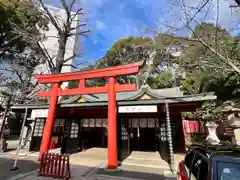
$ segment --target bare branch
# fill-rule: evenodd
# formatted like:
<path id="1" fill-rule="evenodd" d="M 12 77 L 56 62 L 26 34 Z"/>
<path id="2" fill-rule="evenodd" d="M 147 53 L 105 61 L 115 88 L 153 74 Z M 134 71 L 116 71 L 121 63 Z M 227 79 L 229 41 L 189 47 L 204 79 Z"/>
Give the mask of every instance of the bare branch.
<path id="1" fill-rule="evenodd" d="M 43 0 L 39 0 L 39 2 L 42 7 L 47 15 L 49 19 L 53 25 L 58 31 L 58 32 L 62 32 L 62 30 L 59 26 L 57 22 L 56 22 L 54 17 L 52 15 L 49 10 L 44 4 Z"/>
<path id="2" fill-rule="evenodd" d="M 40 42 L 37 43 L 37 44 L 44 57 L 45 57 L 50 70 L 52 70 L 54 67 L 55 66 L 53 62 L 53 57 L 50 56 L 46 48 L 43 43 Z M 39 44 L 41 43 L 41 45 Z"/>
<path id="3" fill-rule="evenodd" d="M 70 33 L 69 36 L 71 36 L 82 35 L 87 37 L 86 33 L 89 33 L 90 31 L 91 30 L 86 30 L 81 32 L 75 33 Z"/>
<path id="4" fill-rule="evenodd" d="M 86 23 L 82 23 L 84 24 L 80 24 L 75 27 L 74 27 L 70 29 L 71 31 L 77 29 L 81 27 L 83 27 L 87 25 Z"/>
<path id="5" fill-rule="evenodd" d="M 66 59 L 64 59 L 63 63 L 65 63 L 74 58 L 75 58 L 76 55 L 74 54 L 73 56 L 69 57 Z"/>
<path id="6" fill-rule="evenodd" d="M 73 10 L 73 7 L 76 2 L 76 0 L 72 0 L 72 1 L 69 6 L 69 8 L 70 14 Z"/>
<path id="7" fill-rule="evenodd" d="M 189 19 L 187 21 L 186 25 L 189 25 L 195 18 L 203 9 L 209 2 L 211 0 L 206 0 L 198 9 L 194 15 Z M 185 9 L 186 9 L 187 5 L 186 7 L 184 0 L 182 0 L 182 3 Z M 186 15 L 186 11 L 184 10 L 185 15 Z M 186 17 L 187 19 L 187 16 Z"/>
<path id="8" fill-rule="evenodd" d="M 24 79 L 23 81 L 21 74 L 15 69 L 7 68 L 1 68 L 0 71 L 3 71 L 12 72 L 12 74 L 16 74 L 19 79 L 21 83 L 24 83 Z"/>
<path id="9" fill-rule="evenodd" d="M 77 67 L 87 62 L 86 60 L 85 62 L 78 64 L 75 65 L 71 64 L 63 64 L 63 66 L 68 66 L 69 68 L 69 66 L 75 69 L 76 70 L 80 70 L 82 69 L 79 67 Z"/>
<path id="10" fill-rule="evenodd" d="M 67 14 L 67 16 L 69 16 L 71 12 L 70 12 L 65 0 L 61 0 L 61 4 L 65 10 Z"/>
<path id="11" fill-rule="evenodd" d="M 71 21 L 73 21 L 78 15 L 82 15 L 85 14 L 81 11 L 83 11 L 83 8 L 80 8 L 76 11 L 77 12 L 72 15 L 71 16 Z"/>
<path id="12" fill-rule="evenodd" d="M 63 64 L 63 67 L 66 66 L 64 67 L 68 66 L 73 67 L 71 68 L 77 69 L 77 66 L 76 66 L 72 64 Z"/>

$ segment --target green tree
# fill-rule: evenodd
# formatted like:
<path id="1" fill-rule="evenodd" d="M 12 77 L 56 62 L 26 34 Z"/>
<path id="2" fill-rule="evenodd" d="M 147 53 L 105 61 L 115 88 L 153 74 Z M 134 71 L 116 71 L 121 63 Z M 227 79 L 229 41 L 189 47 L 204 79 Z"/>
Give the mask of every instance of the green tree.
<path id="1" fill-rule="evenodd" d="M 102 68 L 120 65 L 132 63 L 139 61 L 144 61 L 146 64 L 151 58 L 151 54 L 153 54 L 155 49 L 149 46 L 154 43 L 153 42 L 151 38 L 141 37 L 130 37 L 128 38 L 124 38 L 119 40 L 112 45 L 111 49 L 107 52 L 105 56 L 100 59 L 96 61 L 96 63 L 95 67 L 98 68 Z M 119 77 L 118 80 L 119 83 L 130 83 L 135 82 L 139 85 L 143 83 L 144 79 L 143 74 L 151 68 L 152 67 L 146 66 L 144 66 L 140 73 L 137 77 L 133 76 L 123 77 Z M 97 84 L 101 85 L 107 82 L 106 81 L 105 79 L 99 79 L 91 83 L 97 85 Z"/>
<path id="2" fill-rule="evenodd" d="M 135 62 L 142 60 L 142 61 L 147 59 L 148 57 L 149 59 L 149 50 L 151 50 L 145 46 L 148 44 L 154 43 L 153 42 L 151 38 L 135 37 L 130 37 L 128 38 L 124 38 L 119 40 L 114 43 L 109 51 L 107 51 L 106 55 L 97 61 L 97 62 L 96 66 L 99 68 L 115 66 L 119 65 L 132 63 Z"/>
<path id="3" fill-rule="evenodd" d="M 165 81 L 165 77 L 169 79 L 169 83 L 171 84 L 173 83 L 170 77 L 168 72 L 163 72 L 163 67 L 173 67 L 174 62 L 177 58 L 171 53 L 178 48 L 179 48 L 182 40 L 176 39 L 171 35 L 160 34 L 160 35 L 154 38 L 155 39 L 140 37 L 132 37 L 121 39 L 114 43 L 110 50 L 106 54 L 106 55 L 97 61 L 96 66 L 97 68 L 108 67 L 124 64 L 132 63 L 140 60 L 145 62 L 144 66 L 141 70 L 138 76 L 134 77 L 123 77 L 119 78 L 119 83 L 127 83 L 136 82 L 139 88 L 141 84 L 148 83 L 151 87 L 162 88 L 165 86 L 157 81 L 161 80 Z M 106 80 L 99 80 L 95 83 L 103 84 Z M 172 85 L 167 84 L 166 87 L 172 87 Z M 154 83 L 153 85 L 150 83 Z"/>
<path id="4" fill-rule="evenodd" d="M 18 31 L 18 32 L 14 30 L 14 26 L 24 27 L 26 34 L 31 34 L 37 41 L 43 38 L 39 30 L 47 30 L 47 26 L 48 22 L 47 20 L 41 12 L 35 8 L 33 3 L 29 0 L 0 0 L 0 25 L 1 23 L 0 30 L 0 57 L 2 60 L 5 56 L 2 55 L 8 55 L 8 59 L 14 54 L 23 52 L 25 47 L 29 46 L 29 42 L 25 35 Z"/>
<path id="5" fill-rule="evenodd" d="M 172 88 L 174 84 L 173 80 L 172 73 L 168 71 L 164 71 L 166 72 L 161 72 L 161 73 L 155 76 L 150 76 L 147 80 L 147 85 L 148 83 L 150 87 L 154 89 L 168 88 Z"/>
<path id="6" fill-rule="evenodd" d="M 238 82 L 238 78 L 231 67 L 225 63 L 219 60 L 219 57 L 211 52 L 207 47 L 200 43 L 195 41 L 188 41 L 184 47 L 183 51 L 179 59 L 179 63 L 184 69 L 186 73 L 186 78 L 182 82 L 182 86 L 186 93 L 190 94 L 194 93 L 205 92 L 211 90 L 216 92 L 216 94 L 221 93 L 228 83 L 227 89 L 236 88 L 234 81 Z M 231 36 L 227 31 L 228 30 L 207 23 L 203 23 L 196 27 L 192 38 L 196 38 L 197 37 L 203 39 L 209 46 L 218 48 L 218 51 L 226 54 L 229 58 L 234 59 L 234 63 L 237 65 L 239 61 L 239 38 Z M 220 35 L 216 41 L 216 32 Z M 229 83 L 229 79 L 234 80 Z M 228 94 L 234 95 L 230 91 Z M 223 96 L 219 96 L 220 99 Z"/>
<path id="7" fill-rule="evenodd" d="M 17 103 L 21 103 L 34 99 L 30 97 L 28 99 L 28 94 L 32 91 L 35 85 L 32 80 L 32 74 L 35 68 L 40 64 L 45 63 L 45 59 L 42 55 L 41 50 L 35 45 L 31 44 L 26 34 L 30 35 L 37 40 L 42 40 L 44 37 L 40 32 L 44 30 L 48 30 L 48 21 L 40 11 L 36 9 L 34 5 L 31 1 L 27 0 L 0 0 L 0 44 L 0 58 L 1 90 L 8 94 L 11 94 L 15 98 L 11 98 Z M 18 27 L 24 27 L 25 35 L 15 30 L 16 25 Z"/>

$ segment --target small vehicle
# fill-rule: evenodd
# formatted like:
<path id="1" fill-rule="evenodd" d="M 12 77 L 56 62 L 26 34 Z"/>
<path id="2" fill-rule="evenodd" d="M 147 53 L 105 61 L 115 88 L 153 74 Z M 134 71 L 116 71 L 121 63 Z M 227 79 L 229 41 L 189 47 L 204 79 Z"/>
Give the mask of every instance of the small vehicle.
<path id="1" fill-rule="evenodd" d="M 178 164 L 177 175 L 177 180 L 240 180 L 240 147 L 233 145 L 222 145 L 224 144 L 216 145 L 210 145 L 206 143 L 199 144 L 194 144 L 190 146 L 186 154 L 185 159 Z"/>

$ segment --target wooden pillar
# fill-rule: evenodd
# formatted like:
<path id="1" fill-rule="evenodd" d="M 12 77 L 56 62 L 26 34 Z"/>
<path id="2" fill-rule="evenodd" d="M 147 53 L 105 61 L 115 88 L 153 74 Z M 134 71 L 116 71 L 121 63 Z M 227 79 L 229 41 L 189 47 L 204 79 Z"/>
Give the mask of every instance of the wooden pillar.
<path id="1" fill-rule="evenodd" d="M 108 81 L 108 167 L 109 169 L 113 169 L 117 168 L 117 131 L 116 108 L 116 92 L 115 87 L 116 81 L 115 77 L 110 77 Z"/>
<path id="2" fill-rule="evenodd" d="M 41 157 L 42 153 L 47 152 L 48 152 L 49 147 L 51 139 L 52 130 L 53 128 L 56 111 L 57 104 L 58 98 L 58 94 L 57 94 L 59 87 L 60 87 L 58 83 L 54 83 L 52 86 L 51 93 L 52 93 L 50 99 L 50 103 L 49 107 L 48 116 L 45 125 L 42 140 L 39 156 L 39 160 L 41 160 Z"/>

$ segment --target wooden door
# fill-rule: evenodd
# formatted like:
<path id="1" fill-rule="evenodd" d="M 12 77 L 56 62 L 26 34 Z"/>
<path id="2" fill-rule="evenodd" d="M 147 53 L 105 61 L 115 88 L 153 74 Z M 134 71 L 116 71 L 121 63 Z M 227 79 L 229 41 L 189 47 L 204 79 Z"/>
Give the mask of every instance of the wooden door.
<path id="1" fill-rule="evenodd" d="M 79 144 L 80 126 L 80 120 L 72 119 L 67 119 L 65 120 L 64 133 L 64 140 L 63 140 L 61 152 L 64 153 L 74 153 L 78 152 L 79 148 Z"/>
<path id="2" fill-rule="evenodd" d="M 29 150 L 32 151 L 40 151 L 40 149 L 43 133 L 44 128 L 46 120 L 46 118 L 37 118 L 36 117 L 34 126 L 33 130 L 32 137 Z"/>

